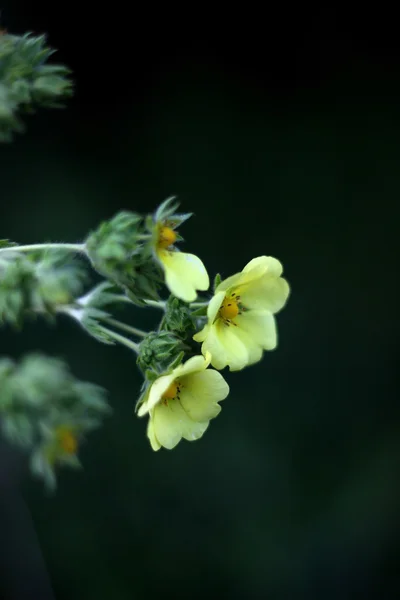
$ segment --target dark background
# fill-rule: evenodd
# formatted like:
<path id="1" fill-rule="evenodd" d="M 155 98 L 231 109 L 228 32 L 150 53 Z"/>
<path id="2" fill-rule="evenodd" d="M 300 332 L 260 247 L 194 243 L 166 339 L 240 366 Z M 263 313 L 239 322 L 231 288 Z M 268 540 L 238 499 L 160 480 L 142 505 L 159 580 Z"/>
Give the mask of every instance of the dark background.
<path id="1" fill-rule="evenodd" d="M 178 10 L 117 5 L 89 7 L 16 1 L 3 3 L 2 25 L 15 33 L 49 33 L 49 44 L 59 49 L 57 57 L 75 72 L 76 94 L 65 111 L 43 112 L 27 121 L 27 133 L 0 150 L 1 235 L 24 243 L 44 241 L 80 241 L 92 227 L 122 209 L 150 212 L 168 195 L 177 194 L 184 209 L 197 215 L 184 226 L 185 248 L 201 256 L 211 275 L 236 273 L 253 257 L 267 253 L 281 259 L 293 293 L 278 321 L 280 345 L 259 364 L 236 374 L 225 373 L 232 392 L 202 440 L 193 444 L 183 442 L 173 451 L 152 452 L 145 436 L 145 421 L 134 418 L 133 409 L 141 382 L 133 356 L 125 349 L 101 346 L 63 318 L 55 328 L 29 324 L 22 334 L 1 333 L 0 353 L 17 357 L 37 348 L 67 358 L 76 376 L 107 387 L 115 413 L 81 451 L 84 473 L 61 471 L 57 495 L 50 497 L 28 477 L 19 477 L 57 599 L 198 598 L 220 596 L 235 599 L 393 599 L 399 597 L 399 405 L 395 393 L 395 347 L 399 333 L 396 285 L 400 179 L 400 60 L 395 18 L 375 8 L 371 14 L 338 15 L 330 8 L 308 13 L 287 6 L 261 15 L 245 5 L 220 13 L 198 4 Z M 0 542 L 10 581 L 39 577 L 40 559 L 25 507 L 11 515 L 12 499 L 3 513 L 3 530 L 14 543 Z M 156 313 L 136 311 L 134 322 L 147 328 L 156 323 Z"/>

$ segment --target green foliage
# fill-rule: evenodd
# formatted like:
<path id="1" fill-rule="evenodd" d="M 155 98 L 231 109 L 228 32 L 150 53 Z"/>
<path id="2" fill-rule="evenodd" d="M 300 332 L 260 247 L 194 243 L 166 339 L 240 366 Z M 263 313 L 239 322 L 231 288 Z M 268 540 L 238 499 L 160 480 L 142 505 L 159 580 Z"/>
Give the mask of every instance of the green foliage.
<path id="1" fill-rule="evenodd" d="M 88 276 L 86 270 L 81 262 L 71 257 L 70 253 L 63 250 L 53 250 L 32 254 L 31 253 L 30 258 L 35 264 L 35 270 L 37 281 L 37 287 L 34 293 L 34 304 L 37 309 L 43 312 L 54 312 L 57 307 L 69 303 L 81 293 Z"/>
<path id="2" fill-rule="evenodd" d="M 42 314 L 52 317 L 61 305 L 68 304 L 81 292 L 86 276 L 86 272 L 81 263 L 71 257 L 71 254 L 63 250 L 44 251 L 27 254 L 11 249 L 0 253 L 0 324 L 7 323 L 20 328 L 23 318 L 29 314 L 33 315 Z"/>
<path id="3" fill-rule="evenodd" d="M 13 138 L 13 134 L 24 131 L 24 127 L 20 117 L 24 113 L 34 112 L 35 108 L 58 108 L 63 106 L 62 101 L 72 95 L 72 83 L 69 78 L 70 70 L 62 65 L 45 64 L 55 51 L 46 46 L 46 39 L 45 35 L 35 36 L 29 33 L 19 36 L 6 33 L 0 33 L 0 142 L 10 142 Z"/>
<path id="4" fill-rule="evenodd" d="M 136 213 L 125 211 L 117 214 L 111 220 L 103 222 L 95 231 L 90 234 L 86 242 L 87 253 L 94 267 L 98 272 L 123 289 L 134 303 L 141 306 L 145 305 L 144 300 L 149 299 L 157 300 L 159 296 L 158 292 L 163 282 L 162 270 L 154 259 L 149 237 L 144 234 L 143 218 Z"/>
<path id="5" fill-rule="evenodd" d="M 23 358 L 19 365 L 6 358 L 0 360 L 0 412 L 2 432 L 9 441 L 26 449 L 31 455 L 31 468 L 36 475 L 43 478 L 49 486 L 54 486 L 55 482 L 54 468 L 60 463 L 76 467 L 78 463 L 75 453 L 64 452 L 53 443 L 61 428 L 71 431 L 80 439 L 88 432 L 100 426 L 105 416 L 111 411 L 105 399 L 105 391 L 96 385 L 75 379 L 63 361 L 40 354 L 31 354 Z"/>
<path id="6" fill-rule="evenodd" d="M 24 255 L 11 250 L 0 254 L 0 324 L 8 323 L 15 326 L 20 326 L 24 315 L 28 307 L 32 307 L 33 293 L 37 288 L 37 278 L 35 272 L 35 265 Z"/>

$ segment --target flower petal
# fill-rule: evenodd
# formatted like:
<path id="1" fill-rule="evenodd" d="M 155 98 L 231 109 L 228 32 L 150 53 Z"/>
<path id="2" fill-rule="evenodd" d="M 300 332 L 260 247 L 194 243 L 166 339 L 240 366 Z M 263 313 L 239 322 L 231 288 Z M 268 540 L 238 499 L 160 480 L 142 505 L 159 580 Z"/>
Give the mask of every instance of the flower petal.
<path id="1" fill-rule="evenodd" d="M 223 292 L 217 292 L 210 301 L 207 308 L 207 316 L 210 323 L 213 323 L 217 315 L 223 301 L 225 297 L 225 293 Z"/>
<path id="2" fill-rule="evenodd" d="M 267 350 L 271 350 L 277 346 L 277 335 L 275 319 L 271 312 L 259 310 L 249 310 L 237 316 L 235 320 L 238 326 L 238 330 L 243 331 L 252 339 L 254 343 Z"/>
<path id="3" fill-rule="evenodd" d="M 198 342 L 203 342 L 206 338 L 209 332 L 209 328 L 214 322 L 219 310 L 222 303 L 225 297 L 225 292 L 217 292 L 210 301 L 207 308 L 207 312 L 208 322 L 202 329 L 193 336 L 193 339 Z"/>
<path id="4" fill-rule="evenodd" d="M 172 294 L 186 302 L 191 302 L 195 300 L 197 296 L 196 290 L 206 291 L 209 286 L 209 277 L 202 261 L 196 255 L 176 251 L 162 250 L 158 250 L 157 255 L 165 271 L 165 278 L 166 284 Z"/>
<path id="5" fill-rule="evenodd" d="M 245 346 L 247 351 L 248 355 L 247 361 L 245 366 L 248 366 L 260 361 L 263 355 L 263 348 L 252 338 L 250 334 L 242 328 L 238 327 L 235 330 L 235 334 Z M 230 366 L 230 371 L 235 371 L 239 370 L 243 368 L 243 366 L 236 367 L 235 365 Z"/>
<path id="6" fill-rule="evenodd" d="M 270 277 L 279 277 L 283 270 L 281 263 L 275 258 L 267 256 L 261 256 L 251 260 L 244 268 L 241 272 L 231 276 L 221 282 L 219 286 L 216 288 L 215 292 L 227 291 L 231 289 L 239 288 L 240 286 L 252 283 L 266 275 Z"/>
<path id="7" fill-rule="evenodd" d="M 204 371 L 209 365 L 211 361 L 211 356 L 209 352 L 206 356 L 198 355 L 194 356 L 189 359 L 184 363 L 178 366 L 173 372 L 174 378 L 187 376 L 192 373 Z"/>
<path id="8" fill-rule="evenodd" d="M 263 272 L 275 277 L 279 277 L 283 272 L 283 268 L 282 264 L 278 260 L 273 257 L 269 256 L 262 256 L 252 259 L 244 268 L 242 273 L 248 273 L 252 271 L 255 273 L 259 273 Z"/>
<path id="9" fill-rule="evenodd" d="M 154 426 L 152 418 L 149 418 L 147 429 L 147 435 L 149 439 L 151 446 L 154 451 L 158 451 L 161 447 L 161 445 L 157 439 L 155 435 L 154 428 Z"/>
<path id="10" fill-rule="evenodd" d="M 177 400 L 170 400 L 167 405 L 160 403 L 156 406 L 152 412 L 151 417 L 153 421 L 154 434 L 158 442 L 167 449 L 172 449 L 178 444 L 182 437 L 189 441 L 198 440 L 203 434 L 208 426 L 209 422 L 198 422 L 194 421 L 190 418 Z"/>
<path id="11" fill-rule="evenodd" d="M 169 387 L 175 378 L 174 371 L 170 374 L 166 375 L 157 378 L 151 386 L 148 394 L 146 399 L 139 408 L 137 413 L 139 417 L 141 417 L 148 413 L 158 403 L 159 403 L 163 394 Z"/>
<path id="12" fill-rule="evenodd" d="M 215 290 L 215 294 L 222 292 L 224 292 L 224 293 L 231 288 L 235 287 L 236 286 L 243 280 L 243 276 L 242 272 L 233 275 L 227 278 L 220 283 Z"/>
<path id="13" fill-rule="evenodd" d="M 228 365 L 231 370 L 239 370 L 245 367 L 248 362 L 249 355 L 246 346 L 235 333 L 236 328 L 233 326 L 227 326 L 220 320 L 210 327 L 207 337 L 203 343 L 202 348 L 203 353 L 208 351 L 212 354 L 211 364 L 217 369 L 221 369 Z"/>
<path id="14" fill-rule="evenodd" d="M 282 309 L 286 302 L 290 292 L 289 286 L 286 280 L 280 277 L 276 278 L 267 274 L 265 276 L 253 282 L 238 289 L 241 301 L 245 307 L 252 309 L 262 309 L 270 312 L 275 313 Z"/>
<path id="15" fill-rule="evenodd" d="M 195 373 L 183 379 L 180 397 L 181 404 L 186 412 L 192 420 L 199 421 L 208 421 L 218 415 L 221 410 L 218 402 L 226 398 L 229 392 L 229 386 L 219 372 L 208 368 L 206 371 Z"/>

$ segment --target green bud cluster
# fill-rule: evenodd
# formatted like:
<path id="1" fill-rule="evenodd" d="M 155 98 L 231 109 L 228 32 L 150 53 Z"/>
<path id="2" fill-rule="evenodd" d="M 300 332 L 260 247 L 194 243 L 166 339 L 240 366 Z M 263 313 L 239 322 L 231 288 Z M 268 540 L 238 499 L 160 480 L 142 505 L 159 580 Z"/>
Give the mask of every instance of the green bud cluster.
<path id="1" fill-rule="evenodd" d="M 183 341 L 174 333 L 167 331 L 155 331 L 149 333 L 139 346 L 139 352 L 137 360 L 138 366 L 147 378 L 153 379 L 153 374 L 157 375 L 163 372 L 170 367 L 170 365 L 176 361 L 177 357 L 181 355 L 185 348 Z"/>
<path id="2" fill-rule="evenodd" d="M 163 275 L 160 267 L 154 259 L 152 247 L 149 236 L 145 234 L 145 225 L 143 217 L 133 212 L 123 211 L 108 221 L 101 223 L 99 227 L 89 235 L 86 241 L 86 250 L 94 268 L 101 274 L 125 290 L 132 301 L 139 306 L 145 305 L 144 300 L 149 299 L 157 300 L 159 296 L 159 291 L 163 283 Z"/>

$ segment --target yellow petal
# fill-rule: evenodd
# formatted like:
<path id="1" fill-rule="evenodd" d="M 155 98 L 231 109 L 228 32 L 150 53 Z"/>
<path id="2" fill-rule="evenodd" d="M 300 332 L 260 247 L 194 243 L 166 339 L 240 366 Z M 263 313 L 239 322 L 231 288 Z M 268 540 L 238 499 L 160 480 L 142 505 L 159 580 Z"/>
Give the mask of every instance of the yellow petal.
<path id="1" fill-rule="evenodd" d="M 162 376 L 156 379 L 151 386 L 148 394 L 146 399 L 143 403 L 139 408 L 137 413 L 139 417 L 141 417 L 148 413 L 156 404 L 160 401 L 163 394 L 169 387 L 175 378 L 174 373 L 170 373 L 172 374 Z"/>
<path id="2" fill-rule="evenodd" d="M 229 392 L 229 387 L 221 374 L 216 371 L 208 368 L 206 371 L 192 374 L 186 378 L 182 379 L 182 385 L 180 399 L 182 406 L 191 419 L 197 421 L 208 421 L 218 415 L 221 410 L 218 402 L 226 398 Z"/>
<path id="3" fill-rule="evenodd" d="M 254 363 L 258 362 L 262 359 L 263 353 L 263 348 L 245 331 L 242 328 L 238 327 L 235 330 L 235 334 L 238 338 L 245 346 L 248 354 L 247 359 L 245 366 L 253 365 Z M 243 368 L 243 366 L 237 366 L 234 364 L 230 367 L 230 371 L 235 371 L 239 370 Z"/>
<path id="4" fill-rule="evenodd" d="M 214 323 L 216 317 L 223 301 L 225 297 L 225 292 L 217 292 L 210 301 L 207 308 L 207 313 L 208 321 L 202 329 L 193 336 L 193 339 L 198 342 L 203 342 L 206 338 L 208 334 L 210 326 Z"/>
<path id="5" fill-rule="evenodd" d="M 277 343 L 276 323 L 274 317 L 270 312 L 257 310 L 249 310 L 237 316 L 235 320 L 238 326 L 237 329 L 238 332 L 244 332 L 252 341 L 254 343 L 265 349 L 270 350 L 276 347 Z"/>
<path id="6" fill-rule="evenodd" d="M 153 420 L 154 434 L 158 442 L 167 449 L 171 449 L 175 447 L 183 437 L 189 441 L 198 440 L 203 434 L 208 426 L 209 422 L 196 422 L 191 419 L 184 410 L 178 401 L 170 401 L 167 405 L 163 404 L 158 404 L 154 409 L 152 419 Z"/>
<path id="7" fill-rule="evenodd" d="M 226 292 L 231 289 L 240 288 L 241 286 L 249 284 L 261 278 L 266 275 L 277 277 L 282 273 L 283 268 L 280 262 L 273 257 L 261 256 L 251 260 L 240 273 L 233 275 L 222 281 L 215 291 L 219 292 L 223 291 Z"/>
<path id="8" fill-rule="evenodd" d="M 282 274 L 283 270 L 282 264 L 278 260 L 273 257 L 269 256 L 261 256 L 251 260 L 243 269 L 243 273 L 250 273 L 252 270 L 254 274 L 262 272 L 278 277 Z"/>
<path id="9" fill-rule="evenodd" d="M 238 289 L 242 303 L 245 307 L 251 309 L 260 309 L 269 311 L 275 313 L 282 309 L 286 302 L 290 292 L 289 286 L 286 280 L 280 277 L 266 275 Z"/>
<path id="10" fill-rule="evenodd" d="M 224 296 L 227 290 L 236 286 L 243 280 L 243 276 L 242 272 L 233 275 L 227 278 L 220 283 L 215 290 L 215 293 L 224 292 Z"/>
<path id="11" fill-rule="evenodd" d="M 147 429 L 147 435 L 149 439 L 151 446 L 154 451 L 158 451 L 161 447 L 161 445 L 158 441 L 155 435 L 154 431 L 154 427 L 152 418 L 149 418 Z"/>
<path id="12" fill-rule="evenodd" d="M 208 367 L 211 361 L 211 356 L 209 353 L 205 356 L 199 355 L 194 356 L 188 360 L 184 363 L 178 366 L 173 372 L 174 379 L 178 377 L 180 378 L 196 372 L 203 371 Z"/>
<path id="13" fill-rule="evenodd" d="M 210 323 L 213 323 L 222 304 L 225 297 L 225 293 L 223 292 L 217 292 L 210 301 L 207 308 L 207 316 Z"/>
<path id="14" fill-rule="evenodd" d="M 203 342 L 206 338 L 209 332 L 211 325 L 207 323 L 203 328 L 203 329 L 196 333 L 193 337 L 194 340 L 198 342 Z"/>
<path id="15" fill-rule="evenodd" d="M 191 302 L 195 300 L 197 296 L 196 290 L 206 291 L 209 286 L 209 278 L 204 265 L 196 255 L 175 251 L 163 250 L 159 250 L 157 254 L 165 272 L 165 278 L 166 284 L 172 294 L 186 302 Z"/>
<path id="16" fill-rule="evenodd" d="M 228 365 L 231 370 L 239 370 L 245 367 L 248 363 L 249 354 L 246 346 L 235 333 L 236 328 L 233 326 L 227 326 L 221 321 L 217 321 L 214 326 L 210 327 L 209 333 L 202 346 L 202 352 L 208 351 L 212 354 L 211 364 L 217 369 L 221 369 Z"/>

